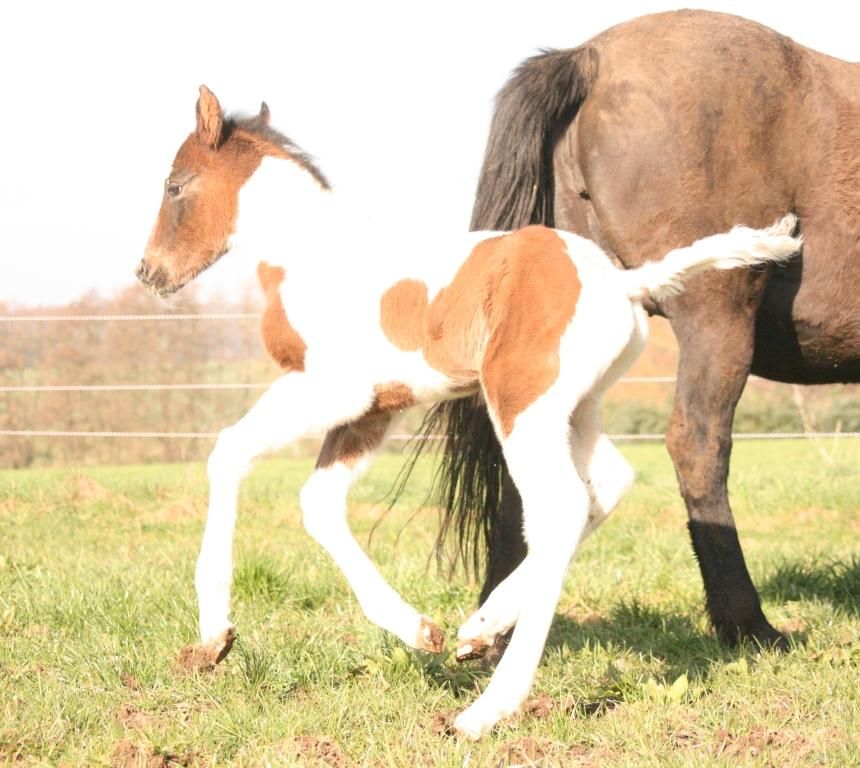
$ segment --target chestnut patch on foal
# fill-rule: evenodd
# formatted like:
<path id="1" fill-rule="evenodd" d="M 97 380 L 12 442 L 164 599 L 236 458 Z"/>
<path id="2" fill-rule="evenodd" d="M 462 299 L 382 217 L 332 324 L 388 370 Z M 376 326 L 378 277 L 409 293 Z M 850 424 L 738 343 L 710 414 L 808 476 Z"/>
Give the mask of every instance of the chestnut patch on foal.
<path id="1" fill-rule="evenodd" d="M 574 315 L 582 286 L 576 268 L 568 254 L 565 242 L 554 231 L 539 227 L 529 227 L 499 239 L 487 246 L 499 250 L 496 259 L 504 265 L 494 276 L 494 289 L 488 294 L 487 321 L 490 333 L 482 364 L 482 384 L 488 403 L 499 419 L 503 436 L 510 434 L 516 416 L 547 391 L 557 378 L 560 370 L 559 349 L 561 337 Z"/>
<path id="2" fill-rule="evenodd" d="M 316 469 L 327 468 L 339 462 L 351 467 L 363 456 L 377 447 L 383 439 L 391 417 L 385 412 L 376 411 L 368 413 L 352 422 L 333 428 L 327 433 L 316 463 Z"/>
<path id="3" fill-rule="evenodd" d="M 374 388 L 375 399 L 371 411 L 378 411 L 387 412 L 406 409 L 416 405 L 416 400 L 414 394 L 410 388 L 404 384 L 397 382 L 393 382 L 385 384 L 377 385 Z"/>
<path id="4" fill-rule="evenodd" d="M 582 285 L 563 239 L 551 229 L 533 226 L 483 241 L 476 245 L 449 285 L 440 291 L 428 306 L 426 285 L 416 280 L 402 280 L 390 287 L 381 299 L 381 324 L 386 337 L 403 351 L 421 350 L 429 365 L 465 385 L 480 380 L 489 405 L 499 421 L 504 437 L 512 431 L 514 418 L 551 387 L 559 374 L 559 340 L 573 317 Z"/>
<path id="5" fill-rule="evenodd" d="M 260 284 L 266 296 L 267 305 L 262 318 L 261 328 L 264 344 L 269 354 L 282 369 L 295 371 L 304 371 L 304 358 L 307 346 L 302 338 L 289 323 L 283 304 L 279 290 L 285 276 L 284 267 L 273 266 L 264 261 L 259 263 L 257 271 Z"/>
<path id="6" fill-rule="evenodd" d="M 352 466 L 364 455 L 378 447 L 382 441 L 391 419 L 391 412 L 412 407 L 417 403 L 412 390 L 398 381 L 374 386 L 374 400 L 369 410 L 362 416 L 352 422 L 338 426 L 327 433 L 316 464 L 316 468 L 325 468 L 339 462 Z"/>
<path id="7" fill-rule="evenodd" d="M 380 320 L 382 329 L 389 341 L 399 349 L 405 351 L 419 351 L 424 344 L 426 318 L 429 305 L 427 286 L 422 282 L 411 278 L 397 282 L 382 295 L 380 307 Z"/>

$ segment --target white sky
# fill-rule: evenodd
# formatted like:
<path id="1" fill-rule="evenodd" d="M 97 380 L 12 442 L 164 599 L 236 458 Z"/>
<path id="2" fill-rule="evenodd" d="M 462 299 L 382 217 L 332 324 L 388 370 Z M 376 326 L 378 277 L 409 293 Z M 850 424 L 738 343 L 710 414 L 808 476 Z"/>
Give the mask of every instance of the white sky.
<path id="1" fill-rule="evenodd" d="M 162 183 L 177 147 L 194 125 L 194 106 L 200 82 L 212 88 L 227 111 L 255 112 L 264 98 L 270 106 L 273 124 L 314 155 L 336 188 L 358 193 L 365 202 L 421 229 L 433 226 L 465 230 L 495 94 L 516 64 L 542 47 L 572 47 L 613 24 L 650 12 L 685 6 L 661 1 L 491 0 L 428 3 L 392 2 L 191 2 L 144 2 L 5 2 L 0 19 L 0 300 L 16 305 L 63 303 L 93 289 L 106 294 L 130 282 L 159 205 Z M 719 0 L 695 4 L 756 19 L 811 47 L 851 61 L 860 60 L 860 37 L 848 3 L 825 0 L 802 4 Z M 234 282 L 228 257 L 200 278 L 212 288 Z"/>

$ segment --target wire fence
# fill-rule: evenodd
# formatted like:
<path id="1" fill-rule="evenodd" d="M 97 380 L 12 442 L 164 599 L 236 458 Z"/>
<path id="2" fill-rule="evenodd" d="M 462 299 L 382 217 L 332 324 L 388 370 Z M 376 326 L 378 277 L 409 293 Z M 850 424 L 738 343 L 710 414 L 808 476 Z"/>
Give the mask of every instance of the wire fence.
<path id="1" fill-rule="evenodd" d="M 0 385 L 0 393 L 76 393 L 171 391 L 206 391 L 261 390 L 268 388 L 269 383 L 259 382 L 241 383 L 128 383 L 114 384 L 50 384 Z M 0 316 L 0 324 L 46 323 L 165 322 L 215 321 L 260 319 L 260 313 L 164 313 L 160 314 L 8 315 Z M 0 429 L 1 437 L 84 438 L 100 439 L 111 438 L 144 439 L 215 439 L 218 432 L 176 431 L 52 430 L 48 429 Z M 802 432 L 739 432 L 732 435 L 735 440 L 764 440 L 853 438 L 860 437 L 860 432 L 806 430 Z M 619 384 L 673 384 L 677 380 L 675 376 L 630 376 L 619 379 Z M 609 435 L 616 441 L 647 442 L 664 441 L 663 433 L 626 433 Z M 415 439 L 412 434 L 395 434 L 390 439 L 404 441 Z M 423 439 L 443 439 L 443 436 L 430 436 Z M 764 380 L 751 375 L 750 380 Z M 323 435 L 315 435 L 310 438 L 319 439 Z"/>

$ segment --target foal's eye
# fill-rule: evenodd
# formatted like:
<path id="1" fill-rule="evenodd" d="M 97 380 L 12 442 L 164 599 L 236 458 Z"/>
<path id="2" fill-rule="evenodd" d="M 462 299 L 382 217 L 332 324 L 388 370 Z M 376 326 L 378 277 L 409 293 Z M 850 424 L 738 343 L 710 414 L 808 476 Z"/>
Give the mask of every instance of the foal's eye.
<path id="1" fill-rule="evenodd" d="M 166 188 L 168 196 L 175 198 L 179 196 L 183 188 L 183 184 L 169 183 L 169 181 Z"/>

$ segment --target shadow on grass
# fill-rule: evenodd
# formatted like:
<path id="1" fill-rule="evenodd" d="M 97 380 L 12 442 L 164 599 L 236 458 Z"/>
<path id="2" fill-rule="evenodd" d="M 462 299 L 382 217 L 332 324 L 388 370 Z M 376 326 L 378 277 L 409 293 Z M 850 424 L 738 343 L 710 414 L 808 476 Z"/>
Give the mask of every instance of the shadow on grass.
<path id="1" fill-rule="evenodd" d="M 860 613 L 860 556 L 855 556 L 849 559 L 836 560 L 832 559 L 782 563 L 761 585 L 760 590 L 762 597 L 779 602 L 802 600 L 816 600 L 828 602 L 833 606 L 855 615 Z"/>
<path id="2" fill-rule="evenodd" d="M 670 683 L 685 673 L 689 680 L 707 680 L 713 667 L 751 655 L 755 650 L 750 646 L 728 648 L 720 644 L 714 636 L 701 632 L 690 618 L 684 615 L 643 606 L 635 601 L 615 604 L 608 615 L 580 622 L 559 613 L 555 616 L 546 647 L 549 652 L 563 647 L 574 653 L 592 649 L 596 646 L 634 652 L 661 660 L 664 665 L 658 677 L 659 682 Z M 485 662 L 459 665 L 452 660 L 444 662 L 437 657 L 422 664 L 422 673 L 436 685 L 447 688 L 456 696 L 470 696 L 492 675 L 493 667 Z M 639 680 L 618 678 L 608 679 L 592 700 L 579 702 L 575 708 L 584 716 L 601 715 L 622 701 L 638 697 Z"/>
<path id="3" fill-rule="evenodd" d="M 720 643 L 712 633 L 703 633 L 689 616 L 643 605 L 635 601 L 614 604 L 607 615 L 579 622 L 567 616 L 557 614 L 547 642 L 547 649 L 565 647 L 574 652 L 599 646 L 630 651 L 660 660 L 665 664 L 661 676 L 670 681 L 685 673 L 689 679 L 707 679 L 711 667 L 735 660 L 752 652 L 753 646 L 727 647 Z"/>
<path id="4" fill-rule="evenodd" d="M 706 683 L 714 670 L 741 659 L 753 660 L 761 649 L 749 643 L 733 648 L 721 643 L 711 631 L 702 631 L 700 622 L 686 614 L 644 605 L 634 600 L 614 604 L 606 614 L 587 617 L 582 620 L 556 613 L 546 646 L 549 651 L 565 648 L 574 653 L 600 647 L 631 652 L 662 661 L 661 671 L 656 677 L 658 683 L 668 685 L 684 674 L 688 680 Z M 761 587 L 761 596 L 777 601 L 811 599 L 827 601 L 837 608 L 855 614 L 860 612 L 860 556 L 843 560 L 827 560 L 784 564 L 773 570 Z M 434 684 L 448 689 L 457 697 L 473 695 L 493 673 L 493 667 L 485 663 L 458 665 L 454 661 L 422 654 L 420 665 L 424 676 Z M 583 716 L 599 716 L 624 701 L 642 697 L 642 680 L 618 672 L 611 663 L 602 690 L 595 690 L 595 699 L 577 702 L 575 709 Z M 802 644 L 805 640 L 803 633 L 793 633 L 789 636 L 794 643 Z"/>

